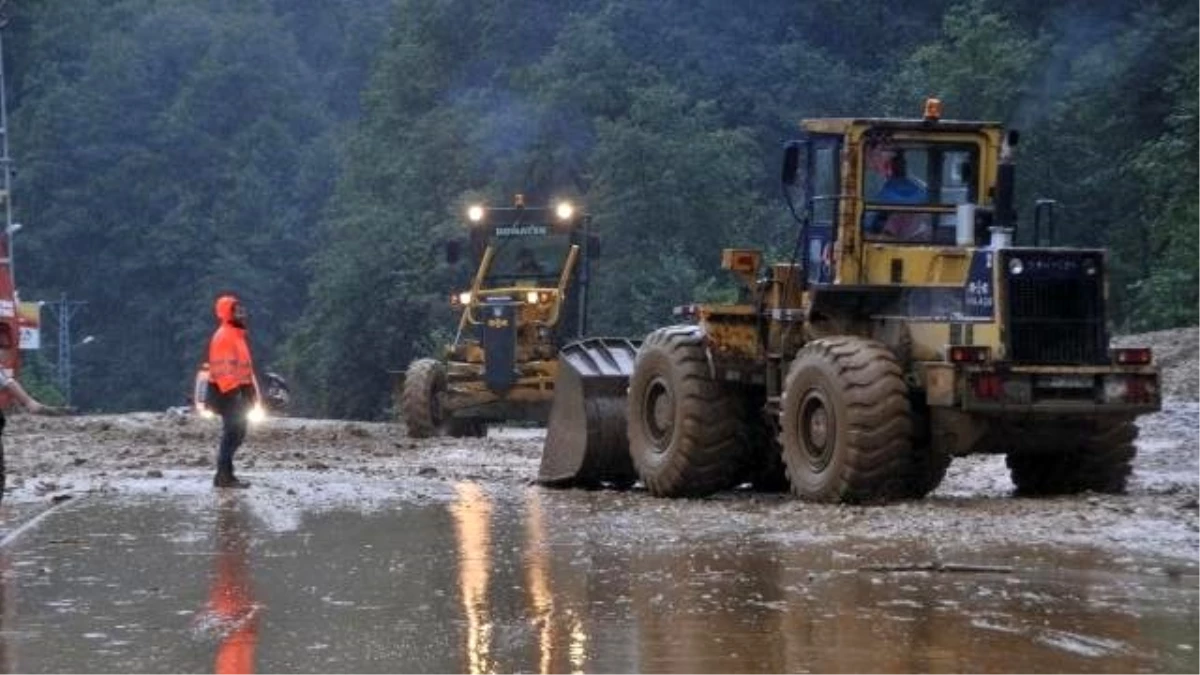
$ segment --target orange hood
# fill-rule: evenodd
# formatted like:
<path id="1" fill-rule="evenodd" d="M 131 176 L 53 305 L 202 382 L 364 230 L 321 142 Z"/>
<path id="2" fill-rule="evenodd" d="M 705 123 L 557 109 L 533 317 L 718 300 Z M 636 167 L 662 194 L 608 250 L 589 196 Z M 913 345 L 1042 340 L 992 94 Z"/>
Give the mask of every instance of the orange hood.
<path id="1" fill-rule="evenodd" d="M 234 310 L 238 301 L 236 297 L 229 295 L 223 295 L 217 299 L 214 310 L 215 314 L 222 324 L 232 324 L 234 317 Z"/>

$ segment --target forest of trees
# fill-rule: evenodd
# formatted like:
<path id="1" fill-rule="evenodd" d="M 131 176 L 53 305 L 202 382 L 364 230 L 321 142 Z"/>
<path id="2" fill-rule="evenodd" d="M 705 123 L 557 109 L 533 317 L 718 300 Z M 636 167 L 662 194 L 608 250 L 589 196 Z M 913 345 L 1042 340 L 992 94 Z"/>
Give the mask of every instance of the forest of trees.
<path id="1" fill-rule="evenodd" d="M 721 246 L 755 246 L 786 256 L 795 227 L 778 194 L 779 150 L 805 116 L 917 116 L 925 96 L 940 96 L 948 118 L 996 120 L 1023 130 L 1017 188 L 1025 222 L 1039 196 L 1058 199 L 1062 242 L 1111 248 L 1112 328 L 1120 333 L 1198 323 L 1198 15 L 1192 0 L 1010 0 L 761 0 L 751 4 L 712 0 L 70 0 L 11 0 L 3 30 L 17 219 L 25 225 L 14 242 L 22 299 L 83 299 L 73 330 L 98 337 L 75 358 L 75 404 L 89 410 L 147 409 L 181 404 L 213 326 L 211 302 L 218 289 L 237 289 L 251 308 L 256 359 L 288 376 L 309 414 L 369 418 L 388 414 L 391 371 L 432 352 L 453 321 L 446 300 L 454 273 L 440 257 L 439 242 L 463 230 L 463 208 L 474 198 L 502 204 L 521 191 L 531 203 L 569 196 L 585 204 L 605 242 L 595 271 L 592 324 L 595 333 L 636 335 L 670 320 L 670 306 L 719 293 L 727 282 L 718 269 Z"/>

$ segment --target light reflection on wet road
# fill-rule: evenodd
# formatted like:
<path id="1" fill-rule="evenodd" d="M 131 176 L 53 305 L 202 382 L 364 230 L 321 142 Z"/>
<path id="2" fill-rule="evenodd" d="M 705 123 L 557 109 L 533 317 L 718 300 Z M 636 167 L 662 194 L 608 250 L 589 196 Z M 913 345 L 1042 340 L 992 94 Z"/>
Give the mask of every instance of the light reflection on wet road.
<path id="1" fill-rule="evenodd" d="M 1015 549 L 976 551 L 866 542 L 787 544 L 730 528 L 730 535 L 637 539 L 626 520 L 607 513 L 603 494 L 544 492 L 459 482 L 445 497 L 364 513 L 351 510 L 303 514 L 295 527 L 274 528 L 270 498 L 246 494 L 180 499 L 95 497 L 63 506 L 0 551 L 0 668 L 7 672 L 303 672 L 456 671 L 469 672 L 905 672 L 1138 672 L 1197 671 L 1197 582 L 1195 565 L 1149 560 L 1117 560 L 1104 552 Z M 960 571 L 919 569 L 929 560 L 963 564 Z M 2 527 L 10 532 L 20 521 L 9 512 Z"/>

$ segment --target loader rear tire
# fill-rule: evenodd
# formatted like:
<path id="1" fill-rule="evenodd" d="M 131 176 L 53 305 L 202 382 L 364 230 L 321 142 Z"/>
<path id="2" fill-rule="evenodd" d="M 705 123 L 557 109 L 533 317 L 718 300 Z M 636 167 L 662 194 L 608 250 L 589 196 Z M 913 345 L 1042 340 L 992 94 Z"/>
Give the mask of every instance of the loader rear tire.
<path id="1" fill-rule="evenodd" d="M 441 404 L 441 395 L 446 391 L 446 376 L 444 364 L 436 360 L 426 358 L 413 361 L 407 370 L 402 395 L 401 410 L 410 438 L 427 438 L 438 434 L 445 420 Z"/>
<path id="2" fill-rule="evenodd" d="M 701 497 L 732 487 L 744 476 L 747 452 L 745 434 L 741 432 L 742 419 L 740 401 L 711 377 L 701 332 L 697 326 L 675 326 L 656 330 L 647 337 L 638 353 L 629 387 L 628 432 L 631 456 L 641 481 L 652 495 L 664 497 Z"/>
<path id="3" fill-rule="evenodd" d="M 1123 493 L 1132 470 L 1132 462 L 1136 454 L 1135 440 L 1139 431 L 1131 418 L 1121 418 L 1113 421 L 1097 421 L 1091 431 L 1082 437 L 1065 438 L 1060 446 L 1039 451 L 1009 453 L 1006 458 L 1016 494 L 1022 496 L 1042 496 L 1079 493 L 1085 491 L 1113 494 Z"/>
<path id="4" fill-rule="evenodd" d="M 907 387 L 895 357 L 883 343 L 852 336 L 817 339 L 801 349 L 791 364 L 784 385 L 781 418 L 783 457 L 793 492 L 803 499 L 822 502 L 882 502 L 911 495 L 912 457 L 912 421 Z"/>

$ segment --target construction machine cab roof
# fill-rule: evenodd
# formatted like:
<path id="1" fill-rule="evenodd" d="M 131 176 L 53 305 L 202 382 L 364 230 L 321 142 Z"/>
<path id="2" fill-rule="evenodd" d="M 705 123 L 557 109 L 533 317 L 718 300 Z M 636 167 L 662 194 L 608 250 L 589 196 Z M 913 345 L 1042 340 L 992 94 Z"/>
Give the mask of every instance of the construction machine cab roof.
<path id="1" fill-rule="evenodd" d="M 876 128 L 927 133 L 950 132 L 970 133 L 988 129 L 1000 130 L 1004 127 L 1000 122 L 988 121 L 905 119 L 894 118 L 814 118 L 800 121 L 800 126 L 805 132 L 813 134 L 832 134 L 843 135 L 855 128 Z"/>

